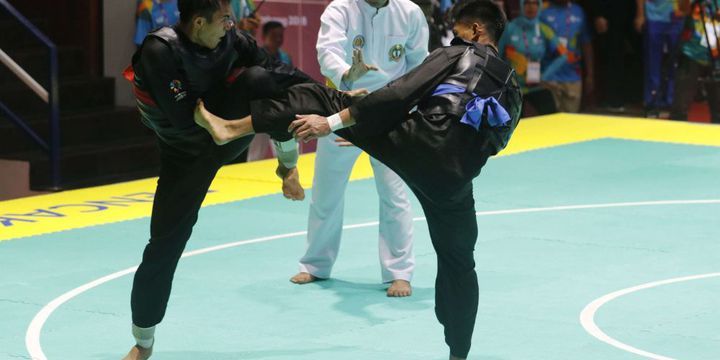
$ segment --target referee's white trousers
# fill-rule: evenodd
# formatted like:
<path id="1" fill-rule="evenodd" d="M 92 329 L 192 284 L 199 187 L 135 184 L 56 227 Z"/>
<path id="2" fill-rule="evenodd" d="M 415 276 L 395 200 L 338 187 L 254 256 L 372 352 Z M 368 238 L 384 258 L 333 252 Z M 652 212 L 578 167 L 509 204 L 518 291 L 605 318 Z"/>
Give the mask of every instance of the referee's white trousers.
<path id="1" fill-rule="evenodd" d="M 309 215 L 307 245 L 306 254 L 300 259 L 300 271 L 309 273 L 319 278 L 329 278 L 338 253 L 342 233 L 345 189 L 354 164 L 362 151 L 356 147 L 340 147 L 334 142 L 338 137 L 333 134 L 318 140 L 315 164 L 315 169 Z M 379 254 L 382 281 L 404 280 L 411 281 L 415 263 L 412 245 L 412 235 L 413 229 L 411 208 L 404 184 L 400 177 L 386 166 L 375 159 L 371 158 L 379 201 Z"/>

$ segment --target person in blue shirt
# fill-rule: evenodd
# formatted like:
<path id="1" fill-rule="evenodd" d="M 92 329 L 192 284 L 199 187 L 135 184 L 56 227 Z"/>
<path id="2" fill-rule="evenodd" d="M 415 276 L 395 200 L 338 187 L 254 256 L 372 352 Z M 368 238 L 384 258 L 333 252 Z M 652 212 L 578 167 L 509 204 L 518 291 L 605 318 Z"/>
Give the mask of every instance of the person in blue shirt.
<path id="1" fill-rule="evenodd" d="M 644 101 L 646 107 L 650 112 L 668 108 L 672 104 L 674 81 L 674 66 L 662 66 L 670 61 L 674 61 L 676 59 L 668 59 L 666 55 L 676 49 L 686 14 L 680 10 L 679 0 L 638 0 L 639 12 L 642 16 L 636 22 L 636 26 L 645 26 L 644 52 L 645 58 L 645 78 Z"/>
<path id="2" fill-rule="evenodd" d="M 162 27 L 175 25 L 179 18 L 179 11 L 177 5 L 177 0 L 137 0 L 136 15 L 136 30 L 134 39 L 134 43 L 138 46 L 140 46 L 148 33 L 153 30 Z"/>
<path id="3" fill-rule="evenodd" d="M 567 0 L 551 0 L 548 7 L 541 12 L 540 17 L 541 22 L 548 25 L 555 33 L 559 43 L 567 49 L 567 57 L 561 67 L 548 76 L 544 84 L 553 94 L 560 112 L 579 112 L 583 93 L 591 93 L 594 87 L 594 77 L 593 50 L 586 17 L 581 7 Z M 548 67 L 554 61 L 554 57 L 546 57 L 542 62 L 543 67 Z"/>
<path id="4" fill-rule="evenodd" d="M 564 65 L 568 60 L 568 55 L 572 56 L 559 41 L 554 31 L 546 24 L 539 22 L 539 14 L 540 4 L 539 0 L 523 0 L 521 4 L 521 15 L 508 24 L 499 42 L 498 49 L 500 55 L 508 61 L 515 70 L 518 76 L 518 80 L 524 95 L 524 101 L 529 104 L 541 115 L 556 112 L 556 105 L 551 92 L 546 88 L 542 84 Z M 548 62 L 544 68 L 541 67 L 541 61 L 550 55 L 554 57 L 553 61 Z"/>

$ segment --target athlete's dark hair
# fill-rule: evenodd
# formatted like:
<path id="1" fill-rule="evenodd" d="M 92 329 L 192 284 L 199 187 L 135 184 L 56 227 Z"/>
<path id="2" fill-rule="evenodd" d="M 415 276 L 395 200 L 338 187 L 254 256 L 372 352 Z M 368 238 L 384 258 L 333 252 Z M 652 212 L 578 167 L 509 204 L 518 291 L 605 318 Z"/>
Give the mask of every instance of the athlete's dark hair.
<path id="1" fill-rule="evenodd" d="M 464 23 L 477 22 L 485 26 L 485 29 L 493 42 L 498 42 L 504 30 L 507 21 L 504 13 L 495 3 L 490 0 L 460 0 L 454 6 L 452 10 L 452 16 L 453 22 L 462 22 Z"/>
<path id="2" fill-rule="evenodd" d="M 196 16 L 202 16 L 208 20 L 212 20 L 212 15 L 217 11 L 221 9 L 223 4 L 229 4 L 230 0 L 178 0 L 178 9 L 180 13 L 180 21 L 184 23 L 188 23 Z"/>

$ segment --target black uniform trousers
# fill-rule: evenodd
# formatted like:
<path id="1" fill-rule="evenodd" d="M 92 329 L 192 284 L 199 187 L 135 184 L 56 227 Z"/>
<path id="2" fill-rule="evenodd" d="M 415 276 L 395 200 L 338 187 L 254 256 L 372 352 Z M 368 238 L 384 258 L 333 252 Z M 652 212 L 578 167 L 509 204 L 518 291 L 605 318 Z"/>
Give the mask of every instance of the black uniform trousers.
<path id="1" fill-rule="evenodd" d="M 184 155 L 160 141 L 161 167 L 153 205 L 151 224 L 151 237 L 144 250 L 141 264 L 135 274 L 131 298 L 132 318 L 134 324 L 140 327 L 151 327 L 162 321 L 167 307 L 174 273 L 181 255 L 196 223 L 201 205 L 216 174 L 220 167 L 235 159 L 248 147 L 252 137 L 245 137 L 222 147 L 215 145 L 209 138 L 205 151 L 199 155 L 193 156 Z"/>
<path id="2" fill-rule="evenodd" d="M 444 327 L 445 339 L 453 355 L 465 358 L 469 352 L 478 306 L 478 284 L 473 253 L 478 233 L 472 186 L 472 179 L 477 175 L 489 156 L 481 150 L 477 131 L 468 125 L 460 124 L 458 117 L 443 117 L 429 120 L 416 113 L 406 119 L 377 119 L 373 121 L 359 122 L 354 126 L 336 131 L 338 135 L 348 140 L 395 171 L 408 185 L 420 202 L 425 214 L 433 246 L 437 254 L 438 270 L 436 279 L 435 308 L 437 318 Z M 292 86 L 283 96 L 254 102 L 252 106 L 253 125 L 257 133 L 265 132 L 271 134 L 288 136 L 286 130 L 296 114 L 315 114 L 329 116 L 352 104 L 352 99 L 337 91 L 313 84 Z"/>
<path id="3" fill-rule="evenodd" d="M 151 237 L 143 253 L 142 261 L 135 275 L 131 297 L 132 322 L 139 327 L 151 327 L 161 322 L 165 314 L 176 267 L 198 217 L 200 207 L 217 172 L 222 166 L 234 160 L 247 149 L 253 137 L 244 137 L 222 146 L 216 145 L 205 129 L 194 127 L 181 139 L 170 145 L 159 136 L 159 145 L 161 157 L 160 173 L 154 200 L 151 221 Z M 224 118 L 239 118 L 249 114 L 249 100 L 270 94 L 257 92 L 251 97 L 247 92 L 230 89 L 223 85 L 210 90 L 204 99 L 208 110 Z M 238 78 L 242 83 L 247 79 Z"/>

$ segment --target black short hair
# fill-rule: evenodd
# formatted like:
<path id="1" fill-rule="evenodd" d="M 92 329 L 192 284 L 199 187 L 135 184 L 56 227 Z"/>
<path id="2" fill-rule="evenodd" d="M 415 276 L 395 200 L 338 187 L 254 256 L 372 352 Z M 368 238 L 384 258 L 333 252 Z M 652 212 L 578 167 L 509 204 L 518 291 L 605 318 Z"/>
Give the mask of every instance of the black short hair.
<path id="1" fill-rule="evenodd" d="M 208 20 L 212 20 L 212 15 L 217 11 L 221 9 L 223 5 L 229 4 L 230 0 L 178 0 L 178 9 L 180 13 L 180 21 L 184 23 L 188 23 L 196 16 L 202 16 Z"/>
<path id="2" fill-rule="evenodd" d="M 505 15 L 498 5 L 490 0 L 460 0 L 453 6 L 452 13 L 452 22 L 477 22 L 485 26 L 485 28 L 492 41 L 496 43 L 498 42 L 504 30 L 507 21 Z"/>
<path id="3" fill-rule="evenodd" d="M 277 21 L 268 21 L 263 25 L 262 29 L 262 33 L 263 35 L 267 35 L 267 33 L 277 28 L 284 29 L 284 28 L 283 24 Z"/>

